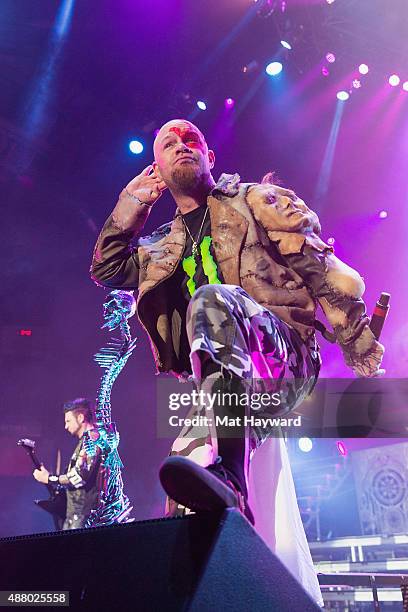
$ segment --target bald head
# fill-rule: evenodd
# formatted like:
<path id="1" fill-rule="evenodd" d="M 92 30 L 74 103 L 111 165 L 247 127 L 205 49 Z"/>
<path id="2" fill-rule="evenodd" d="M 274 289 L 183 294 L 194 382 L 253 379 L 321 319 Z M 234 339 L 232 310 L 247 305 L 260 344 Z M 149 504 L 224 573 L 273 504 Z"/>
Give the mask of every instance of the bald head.
<path id="1" fill-rule="evenodd" d="M 200 138 L 207 148 L 208 148 L 205 138 L 203 134 L 196 125 L 187 120 L 181 119 L 174 119 L 165 123 L 159 130 L 154 141 L 153 148 L 155 158 L 156 160 L 156 152 L 162 140 L 170 133 L 181 133 L 185 132 L 189 130 L 195 131 L 200 137 Z"/>
<path id="2" fill-rule="evenodd" d="M 189 193 L 214 184 L 211 174 L 215 159 L 214 152 L 208 148 L 204 135 L 193 123 L 183 119 L 175 119 L 164 124 L 160 129 L 154 142 L 154 161 L 153 165 L 156 175 L 163 180 L 172 193 Z"/>

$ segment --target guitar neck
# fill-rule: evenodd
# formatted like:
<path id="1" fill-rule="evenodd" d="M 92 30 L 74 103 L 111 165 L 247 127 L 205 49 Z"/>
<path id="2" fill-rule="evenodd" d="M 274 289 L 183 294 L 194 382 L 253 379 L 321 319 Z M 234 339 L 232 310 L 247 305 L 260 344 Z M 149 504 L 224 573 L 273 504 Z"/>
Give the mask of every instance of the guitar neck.
<path id="1" fill-rule="evenodd" d="M 37 469 L 40 469 L 41 467 L 41 463 L 35 455 L 36 454 L 32 451 L 33 452 L 29 452 L 30 455 L 34 465 Z"/>
<path id="2" fill-rule="evenodd" d="M 34 465 L 37 469 L 41 469 L 41 463 L 38 459 L 35 453 L 34 449 L 30 448 L 24 447 L 27 453 L 31 458 Z M 46 487 L 50 494 L 53 494 L 55 490 L 53 486 L 49 484 L 44 483 Z"/>

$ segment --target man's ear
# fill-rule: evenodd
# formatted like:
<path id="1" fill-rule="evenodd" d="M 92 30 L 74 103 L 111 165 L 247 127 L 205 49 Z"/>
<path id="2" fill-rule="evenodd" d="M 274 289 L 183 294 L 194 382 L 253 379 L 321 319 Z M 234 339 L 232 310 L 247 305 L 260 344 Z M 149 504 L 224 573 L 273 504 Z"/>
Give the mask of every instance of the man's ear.
<path id="1" fill-rule="evenodd" d="M 163 180 L 163 179 L 159 170 L 158 165 L 156 161 L 153 161 L 152 165 L 153 167 L 153 169 L 157 177 L 161 180 Z"/>
<path id="2" fill-rule="evenodd" d="M 210 164 L 210 169 L 214 169 L 213 168 L 215 164 L 215 154 L 213 150 L 209 149 L 208 152 L 208 156 Z"/>

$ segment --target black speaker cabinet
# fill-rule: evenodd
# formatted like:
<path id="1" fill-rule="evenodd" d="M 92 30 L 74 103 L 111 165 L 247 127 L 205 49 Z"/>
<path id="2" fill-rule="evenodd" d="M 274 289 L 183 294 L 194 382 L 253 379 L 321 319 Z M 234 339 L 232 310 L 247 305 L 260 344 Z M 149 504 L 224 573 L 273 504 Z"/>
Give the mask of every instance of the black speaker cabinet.
<path id="1" fill-rule="evenodd" d="M 70 610 L 82 610 L 156 612 L 184 611 L 189 612 L 223 611 L 240 612 L 309 612 L 321 610 L 265 544 L 238 510 L 228 509 L 222 515 L 204 514 L 171 519 L 159 519 L 106 527 L 14 537 L 0 540 L 0 591 L 69 591 L 70 597 Z"/>

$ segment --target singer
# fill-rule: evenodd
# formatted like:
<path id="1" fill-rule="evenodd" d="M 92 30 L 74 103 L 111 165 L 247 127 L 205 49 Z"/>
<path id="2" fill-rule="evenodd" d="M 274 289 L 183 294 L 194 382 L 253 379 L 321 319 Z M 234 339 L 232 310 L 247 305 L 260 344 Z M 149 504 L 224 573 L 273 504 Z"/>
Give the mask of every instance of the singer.
<path id="1" fill-rule="evenodd" d="M 158 372 L 170 372 L 181 378 L 192 373 L 199 389 L 206 393 L 278 391 L 285 385 L 286 396 L 292 400 L 285 410 L 292 410 L 310 393 L 317 379 L 321 363 L 316 336 L 315 310 L 321 306 L 347 364 L 359 377 L 378 375 L 384 349 L 371 332 L 363 300 L 364 284 L 359 274 L 335 256 L 332 248 L 319 237 L 321 229 L 317 215 L 292 191 L 273 184 L 273 174 L 267 175 L 261 183 L 243 183 L 238 175 L 222 174 L 217 183 L 212 176 L 215 156 L 198 127 L 185 120 L 173 120 L 162 126 L 154 142 L 154 162 L 127 184 L 100 234 L 95 247 L 91 270 L 95 281 L 109 288 L 138 289 L 138 316 L 149 337 Z M 161 482 L 169 497 L 167 509 L 171 516 L 190 509 L 197 512 L 237 506 L 252 524 L 255 519 L 248 502 L 248 480 L 249 458 L 268 437 L 268 429 L 251 426 L 241 417 L 232 437 L 221 427 L 210 425 L 205 435 L 187 426 L 181 431 L 161 469 Z M 147 237 L 132 242 L 140 233 L 152 209 L 167 188 L 177 206 L 174 218 Z M 245 417 L 247 408 L 214 402 L 212 423 L 223 422 L 223 416 Z M 266 409 L 260 416 L 267 417 L 277 413 Z"/>

